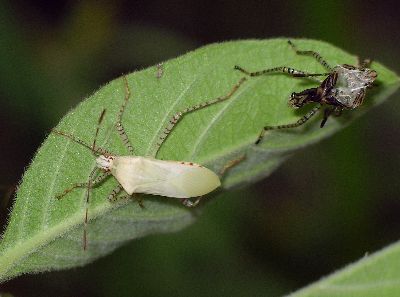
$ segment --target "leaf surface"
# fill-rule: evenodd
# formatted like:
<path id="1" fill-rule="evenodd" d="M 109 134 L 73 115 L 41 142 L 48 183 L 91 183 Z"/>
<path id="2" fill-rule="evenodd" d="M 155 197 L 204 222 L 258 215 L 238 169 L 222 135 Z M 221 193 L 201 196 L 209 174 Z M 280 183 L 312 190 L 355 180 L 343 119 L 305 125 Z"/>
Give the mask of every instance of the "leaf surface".
<path id="1" fill-rule="evenodd" d="M 367 255 L 356 263 L 351 264 L 337 272 L 295 293 L 288 295 L 288 297 L 339 297 L 345 296 L 358 297 L 373 297 L 377 296 L 384 297 L 395 297 L 399 295 L 400 289 L 400 245 L 398 242 L 372 255 Z"/>
<path id="2" fill-rule="evenodd" d="M 88 238 L 89 246 L 87 251 L 82 251 L 82 238 L 85 203 L 85 189 L 75 190 L 59 201 L 54 197 L 74 183 L 87 181 L 89 174 L 95 165 L 94 157 L 87 149 L 62 137 L 51 134 L 42 145 L 23 177 L 8 224 L 0 243 L 0 281 L 25 273 L 61 269 L 83 265 L 109 253 L 128 240 L 155 233 L 177 231 L 194 221 L 200 210 L 183 208 L 177 199 L 144 195 L 144 209 L 134 202 L 109 203 L 107 196 L 118 183 L 111 177 L 92 191 L 89 212 Z M 380 86 L 368 92 L 366 102 L 360 109 L 345 113 L 341 118 L 330 118 L 323 130 L 319 128 L 320 114 L 300 129 L 281 131 L 274 131 L 268 134 L 260 146 L 253 145 L 262 127 L 266 125 L 288 124 L 295 121 L 304 114 L 304 110 L 293 110 L 286 106 L 290 93 L 315 86 L 313 82 L 280 74 L 249 78 L 230 99 L 185 116 L 163 144 L 157 158 L 168 160 L 199 162 L 218 173 L 228 161 L 245 154 L 247 158 L 224 175 L 222 189 L 253 183 L 269 174 L 291 153 L 330 135 L 373 106 L 379 104 L 399 87 L 399 77 L 375 61 L 370 67 L 378 71 Z M 228 42 L 206 46 L 163 64 L 163 76 L 157 80 L 157 68 L 153 67 L 127 75 L 132 95 L 122 122 L 138 156 L 150 156 L 159 135 L 173 114 L 189 106 L 227 94 L 243 75 L 232 68 L 236 64 L 253 71 L 278 66 L 287 66 L 311 72 L 324 72 L 323 67 L 310 57 L 296 55 L 288 45 L 286 39 L 271 39 Z M 102 87 L 65 116 L 56 129 L 71 133 L 88 143 L 92 143 L 99 115 L 103 108 L 107 109 L 97 142 L 102 147 L 119 155 L 129 155 L 114 128 L 117 114 L 124 97 L 124 83 L 121 77 Z M 315 49 L 332 65 L 347 63 L 356 64 L 355 57 L 329 44 L 311 40 L 293 40 L 300 49 Z M 218 191 L 209 197 L 217 195 Z"/>

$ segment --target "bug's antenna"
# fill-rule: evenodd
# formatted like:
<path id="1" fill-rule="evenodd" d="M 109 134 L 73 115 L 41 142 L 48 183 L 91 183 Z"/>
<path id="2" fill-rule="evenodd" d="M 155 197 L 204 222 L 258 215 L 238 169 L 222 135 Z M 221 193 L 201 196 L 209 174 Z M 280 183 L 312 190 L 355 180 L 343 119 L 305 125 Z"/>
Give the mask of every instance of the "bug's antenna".
<path id="1" fill-rule="evenodd" d="M 103 120 L 106 110 L 107 109 L 103 109 L 98 120 L 98 121 L 96 129 L 95 136 L 93 142 L 92 150 L 95 151 L 96 151 L 96 142 L 100 127 L 101 124 Z"/>
<path id="2" fill-rule="evenodd" d="M 87 143 L 71 134 L 61 131 L 54 129 L 52 129 L 51 132 L 65 137 L 85 147 L 90 150 L 96 155 L 104 154 L 105 155 L 111 155 L 113 154 L 109 151 L 105 149 L 99 147 L 95 148 Z"/>
<path id="3" fill-rule="evenodd" d="M 242 77 L 231 89 L 228 94 L 198 104 L 187 108 L 177 113 L 171 118 L 166 126 L 160 134 L 158 138 L 158 142 L 155 145 L 152 152 L 152 156 L 156 156 L 161 146 L 175 126 L 185 114 L 192 112 L 223 101 L 227 100 L 232 97 L 239 88 L 247 79 L 246 77 Z"/>
<path id="4" fill-rule="evenodd" d="M 125 97 L 123 102 L 120 108 L 120 110 L 118 114 L 116 126 L 118 132 L 122 140 L 122 141 L 132 155 L 134 155 L 134 150 L 133 148 L 122 124 L 122 117 L 124 113 L 127 104 L 129 100 L 131 94 L 130 90 L 126 76 L 123 76 L 125 88 Z"/>

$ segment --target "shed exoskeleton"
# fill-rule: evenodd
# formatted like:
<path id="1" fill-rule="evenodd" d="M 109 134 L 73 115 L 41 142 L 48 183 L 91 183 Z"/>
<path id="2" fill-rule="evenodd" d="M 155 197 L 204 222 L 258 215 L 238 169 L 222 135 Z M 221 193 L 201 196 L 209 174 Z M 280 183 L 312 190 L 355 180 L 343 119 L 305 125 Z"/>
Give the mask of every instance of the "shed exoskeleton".
<path id="1" fill-rule="evenodd" d="M 290 97 L 288 104 L 294 108 L 299 108 L 309 103 L 320 103 L 296 122 L 282 125 L 272 126 L 265 126 L 262 130 L 255 143 L 259 144 L 267 131 L 271 130 L 293 128 L 301 126 L 314 116 L 321 107 L 326 106 L 320 127 L 322 128 L 331 114 L 340 116 L 343 110 L 348 109 L 354 109 L 358 107 L 363 103 L 366 93 L 366 89 L 372 87 L 377 75 L 375 70 L 368 68 L 371 62 L 369 59 L 359 62 L 357 66 L 343 64 L 332 67 L 324 60 L 320 54 L 314 51 L 301 51 L 289 40 L 289 44 L 298 55 L 308 55 L 313 57 L 329 72 L 323 73 L 311 73 L 284 66 L 272 68 L 254 72 L 250 72 L 241 67 L 236 65 L 234 68 L 250 76 L 258 76 L 273 73 L 285 73 L 295 77 L 304 77 L 312 79 L 320 84 L 318 87 L 307 89 L 300 92 L 293 92 Z M 316 78 L 321 76 L 328 76 L 322 81 Z"/>

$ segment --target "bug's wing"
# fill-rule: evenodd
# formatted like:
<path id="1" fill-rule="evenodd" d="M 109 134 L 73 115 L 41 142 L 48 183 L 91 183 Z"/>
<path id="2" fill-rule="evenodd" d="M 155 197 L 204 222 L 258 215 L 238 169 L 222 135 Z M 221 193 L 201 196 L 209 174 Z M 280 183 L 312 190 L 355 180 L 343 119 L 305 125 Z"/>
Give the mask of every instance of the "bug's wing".
<path id="1" fill-rule="evenodd" d="M 171 171 L 166 184 L 166 188 L 171 192 L 175 192 L 173 197 L 182 198 L 198 197 L 207 194 L 215 189 L 221 185 L 219 177 L 212 171 L 204 167 L 200 166 L 196 164 L 190 165 L 184 165 L 178 163 L 172 172 Z"/>
<path id="2" fill-rule="evenodd" d="M 220 186 L 220 181 L 218 176 L 212 171 L 197 164 L 182 162 L 159 160 L 141 157 L 119 157 L 114 160 L 115 164 L 115 168 L 112 173 L 128 194 L 137 193 L 144 193 L 177 198 L 187 198 L 201 196 L 210 192 Z"/>

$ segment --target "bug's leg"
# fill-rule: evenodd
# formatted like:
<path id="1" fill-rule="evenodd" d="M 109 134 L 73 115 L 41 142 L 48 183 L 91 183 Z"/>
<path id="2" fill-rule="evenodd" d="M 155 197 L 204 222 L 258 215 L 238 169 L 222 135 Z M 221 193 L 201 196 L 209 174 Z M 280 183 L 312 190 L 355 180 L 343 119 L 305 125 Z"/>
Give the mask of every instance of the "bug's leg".
<path id="1" fill-rule="evenodd" d="M 128 200 L 126 199 L 136 200 L 136 201 L 141 208 L 144 208 L 143 200 L 141 195 L 137 193 L 134 193 L 131 195 L 128 194 L 121 196 L 118 197 L 118 195 L 121 191 L 123 189 L 121 185 L 119 185 L 109 194 L 108 198 L 110 202 L 115 202 L 118 200 Z"/>
<path id="2" fill-rule="evenodd" d="M 258 138 L 255 143 L 256 145 L 260 143 L 264 136 L 267 131 L 279 129 L 285 129 L 298 127 L 302 125 L 308 121 L 311 117 L 315 115 L 317 111 L 321 108 L 321 105 L 318 105 L 311 110 L 305 115 L 304 116 L 294 123 L 282 125 L 274 126 L 265 126 L 262 130 Z"/>
<path id="3" fill-rule="evenodd" d="M 98 176 L 93 180 L 89 182 L 81 183 L 76 183 L 71 186 L 71 187 L 63 191 L 62 193 L 55 196 L 58 200 L 62 199 L 63 197 L 73 190 L 77 188 L 81 188 L 88 187 L 90 182 L 91 186 L 91 187 L 95 186 L 100 183 L 112 173 L 108 171 Z"/>
<path id="4" fill-rule="evenodd" d="M 163 62 L 162 62 L 160 63 L 159 63 L 156 65 L 157 71 L 156 75 L 157 79 L 160 79 L 162 76 L 164 72 L 163 66 Z"/>
<path id="5" fill-rule="evenodd" d="M 333 69 L 318 52 L 308 50 L 306 51 L 302 51 L 298 50 L 296 46 L 289 40 L 288 39 L 288 43 L 296 53 L 296 54 L 301 55 L 306 55 L 314 57 L 316 60 L 330 72 L 332 72 Z"/>
<path id="6" fill-rule="evenodd" d="M 343 109 L 342 107 L 336 107 L 333 112 L 334 112 L 334 116 L 338 117 L 341 116 Z"/>
<path id="7" fill-rule="evenodd" d="M 192 208 L 197 206 L 201 200 L 202 198 L 202 196 L 199 197 L 195 199 L 197 200 L 192 201 L 191 199 L 187 198 L 181 200 L 181 203 L 185 206 L 189 208 Z"/>
<path id="8" fill-rule="evenodd" d="M 254 77 L 254 76 L 258 76 L 275 73 L 285 73 L 290 75 L 294 77 L 305 77 L 315 81 L 319 83 L 322 81 L 314 77 L 321 76 L 325 76 L 330 74 L 328 73 L 310 73 L 284 66 L 271 68 L 253 72 L 249 72 L 249 71 L 237 65 L 235 65 L 233 69 L 238 70 L 247 75 Z"/>
<path id="9" fill-rule="evenodd" d="M 89 205 L 90 195 L 90 191 L 96 183 L 98 183 L 105 179 L 105 174 L 101 175 L 94 179 L 94 175 L 96 172 L 98 168 L 94 168 L 91 172 L 89 176 L 88 182 L 86 184 L 87 187 L 86 190 L 85 211 L 84 219 L 83 238 L 83 250 L 87 250 L 87 235 L 88 217 Z M 101 177 L 100 179 L 98 178 Z"/>
<path id="10" fill-rule="evenodd" d="M 121 106 L 117 117 L 116 128 L 120 136 L 122 141 L 128 150 L 132 155 L 134 154 L 134 150 L 122 124 L 122 117 L 124 113 L 127 104 L 129 100 L 131 94 L 130 90 L 126 76 L 123 76 L 124 83 L 125 89 L 125 94 L 124 101 Z"/>
<path id="11" fill-rule="evenodd" d="M 142 209 L 145 208 L 143 201 L 142 195 L 138 193 L 133 193 L 135 194 L 130 195 L 130 197 L 133 201 L 134 199 Z"/>
<path id="12" fill-rule="evenodd" d="M 232 97 L 239 88 L 247 79 L 244 77 L 239 80 L 238 84 L 235 84 L 228 94 L 198 104 L 187 108 L 177 113 L 171 118 L 166 126 L 159 135 L 157 142 L 152 149 L 151 157 L 155 157 L 156 156 L 160 148 L 177 123 L 178 123 L 183 116 L 196 110 L 198 110 L 217 103 L 227 100 Z"/>
<path id="13" fill-rule="evenodd" d="M 241 162 L 246 158 L 246 155 L 244 153 L 237 158 L 230 160 L 226 163 L 224 165 L 222 169 L 220 170 L 219 175 L 221 177 L 223 177 L 226 172 Z"/>
<path id="14" fill-rule="evenodd" d="M 339 107 L 335 107 L 333 108 L 326 108 L 324 111 L 324 116 L 322 121 L 320 125 L 321 128 L 323 128 L 327 120 L 331 114 L 332 114 L 337 117 L 341 115 L 343 108 Z"/>
<path id="15" fill-rule="evenodd" d="M 372 62 L 372 60 L 368 58 L 363 60 L 362 61 L 358 55 L 357 57 L 357 67 L 361 69 L 368 68 Z"/>
<path id="16" fill-rule="evenodd" d="M 122 190 L 123 189 L 121 185 L 117 185 L 119 186 L 116 186 L 108 196 L 109 203 L 110 202 L 114 202 L 118 200 L 120 198 L 117 198 L 118 195 Z"/>
<path id="17" fill-rule="evenodd" d="M 337 108 L 327 108 L 324 110 L 324 114 L 323 119 L 320 125 L 320 128 L 323 128 L 329 117 L 336 109 Z"/>
<path id="18" fill-rule="evenodd" d="M 139 193 L 134 193 L 131 195 L 127 195 L 122 198 L 132 199 L 130 200 L 135 200 L 142 209 L 145 208 L 143 201 L 142 195 Z"/>

